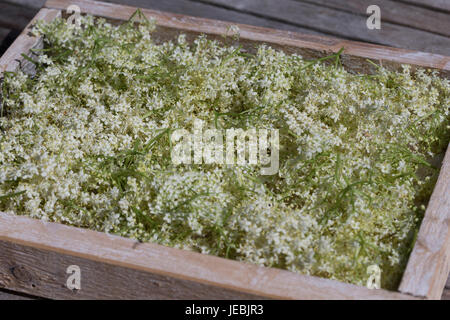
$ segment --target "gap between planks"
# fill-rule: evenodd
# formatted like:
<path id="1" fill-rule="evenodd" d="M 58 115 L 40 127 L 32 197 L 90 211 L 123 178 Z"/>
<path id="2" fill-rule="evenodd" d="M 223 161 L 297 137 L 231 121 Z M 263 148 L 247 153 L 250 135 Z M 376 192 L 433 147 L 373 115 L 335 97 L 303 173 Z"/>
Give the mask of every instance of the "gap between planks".
<path id="1" fill-rule="evenodd" d="M 398 0 L 398 1 L 419 6 L 420 7 L 430 8 L 440 10 L 446 12 L 450 12 L 450 2 L 447 0 Z"/>
<path id="2" fill-rule="evenodd" d="M 388 22 L 383 19 L 383 9 L 382 13 L 382 26 L 380 30 L 369 30 L 366 25 L 367 15 L 356 15 L 347 11 L 337 10 L 348 6 L 347 1 L 332 1 L 325 6 L 321 6 L 322 1 L 319 1 L 319 5 L 307 2 L 287 0 L 278 0 L 275 5 L 268 1 L 250 0 L 245 1 L 237 0 L 192 0 L 222 6 L 222 7 L 253 14 L 270 19 L 274 19 L 302 27 L 306 27 L 323 33 L 327 33 L 337 37 L 343 37 L 355 40 L 429 52 L 448 54 L 450 50 L 450 38 L 445 36 Z M 450 16 L 440 24 L 440 30 L 446 30 L 445 26 L 450 24 Z M 438 21 L 440 15 L 448 16 L 437 12 L 433 21 Z M 423 24 L 424 20 L 419 22 Z"/>
<path id="3" fill-rule="evenodd" d="M 155 10 L 159 10 L 164 11 L 181 14 L 226 21 L 237 23 L 245 23 L 251 25 L 297 32 L 309 34 L 322 35 L 324 36 L 328 34 L 307 28 L 303 28 L 295 25 L 272 19 L 262 18 L 254 15 L 239 11 L 232 10 L 209 4 L 190 0 L 166 0 L 162 1 L 158 0 L 131 0 L 127 1 L 121 0 L 106 0 L 106 2 L 117 4 L 123 4 Z"/>
<path id="4" fill-rule="evenodd" d="M 406 4 L 398 1 L 386 0 L 349 0 L 345 1 L 337 0 L 296 0 L 294 1 L 309 3 L 344 11 L 358 15 L 363 16 L 367 19 L 368 15 L 365 10 L 371 5 L 379 5 L 381 12 L 381 22 L 389 22 L 395 24 L 409 27 L 442 35 L 448 37 L 450 36 L 450 14 L 431 9 L 419 7 L 410 4 Z"/>

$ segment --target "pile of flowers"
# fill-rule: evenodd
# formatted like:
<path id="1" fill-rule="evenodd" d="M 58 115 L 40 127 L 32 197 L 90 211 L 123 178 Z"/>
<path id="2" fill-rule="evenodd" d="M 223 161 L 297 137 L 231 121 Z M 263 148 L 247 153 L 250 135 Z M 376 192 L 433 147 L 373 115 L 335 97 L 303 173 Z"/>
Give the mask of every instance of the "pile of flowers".
<path id="1" fill-rule="evenodd" d="M 201 36 L 189 44 L 183 34 L 173 41 L 159 43 L 152 38 L 154 23 L 142 20 L 115 26 L 102 19 L 81 16 L 81 24 L 67 24 L 62 18 L 49 23 L 39 22 L 33 32 L 45 39 L 45 49 L 33 51 L 39 58 L 25 57 L 36 64 L 36 76 L 19 72 L 3 74 L 0 126 L 0 214 L 23 215 L 238 260 L 364 285 L 368 278 L 367 267 L 374 264 L 380 266 L 382 287 L 395 289 L 403 271 L 439 170 L 432 160 L 444 151 L 449 141 L 450 82 L 430 70 L 412 70 L 407 66 L 397 73 L 378 66 L 375 75 L 352 74 L 340 66 L 339 53 L 321 61 L 310 61 L 262 45 L 251 55 L 239 47 L 219 43 Z M 280 138 L 280 166 L 277 175 L 261 177 L 258 165 L 231 166 L 212 164 L 174 165 L 171 160 L 170 132 L 178 128 L 192 128 L 193 119 L 200 119 L 210 128 L 278 129 Z"/>

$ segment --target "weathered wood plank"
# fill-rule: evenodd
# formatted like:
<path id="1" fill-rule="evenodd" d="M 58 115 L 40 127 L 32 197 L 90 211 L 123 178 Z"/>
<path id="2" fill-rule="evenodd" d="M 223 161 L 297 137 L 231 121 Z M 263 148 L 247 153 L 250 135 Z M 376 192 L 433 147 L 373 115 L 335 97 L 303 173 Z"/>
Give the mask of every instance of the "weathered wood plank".
<path id="1" fill-rule="evenodd" d="M 374 68 L 366 62 L 367 58 L 380 61 L 386 66 L 398 67 L 399 64 L 408 64 L 439 69 L 444 76 L 448 76 L 450 69 L 450 57 L 429 53 L 420 52 L 363 43 L 313 35 L 308 35 L 285 31 L 240 24 L 236 24 L 240 29 L 240 42 L 250 50 L 257 44 L 266 43 L 277 49 L 281 49 L 288 53 L 297 53 L 302 55 L 306 58 L 314 58 L 330 52 L 336 52 L 345 47 L 345 54 L 342 58 L 344 65 L 352 71 L 369 73 Z M 174 37 L 177 33 L 194 34 L 205 33 L 220 40 L 224 34 L 226 34 L 230 24 L 219 20 L 212 20 L 181 15 L 147 9 L 143 9 L 143 13 L 148 17 L 155 18 L 160 30 L 168 37 Z M 86 0 L 49 0 L 45 3 L 47 8 L 65 9 L 68 3 L 79 5 L 82 11 L 107 18 L 126 21 L 137 8 L 133 7 Z"/>
<path id="2" fill-rule="evenodd" d="M 123 267 L 59 253 L 25 246 L 0 240 L 0 287 L 6 287 L 14 290 L 47 298 L 58 299 L 256 299 L 256 296 L 186 280 L 181 280 L 166 276 Z M 80 290 L 71 290 L 66 285 L 68 277 L 67 268 L 72 265 L 79 266 L 81 273 Z"/>
<path id="3" fill-rule="evenodd" d="M 0 25 L 5 28 L 23 30 L 24 28 L 35 15 L 38 10 L 33 8 L 29 8 L 4 2 L 0 2 Z"/>
<path id="4" fill-rule="evenodd" d="M 424 8 L 412 6 L 401 2 L 389 0 L 349 0 L 345 1 L 337 0 L 295 0 L 299 2 L 306 2 L 342 10 L 359 15 L 366 16 L 366 11 L 369 5 L 377 5 L 381 8 L 382 29 L 384 22 L 389 22 L 439 34 L 449 37 L 450 35 L 450 14 Z"/>
<path id="5" fill-rule="evenodd" d="M 4 0 L 3 2 L 9 3 L 24 7 L 29 8 L 39 9 L 44 5 L 45 1 L 46 0 Z"/>
<path id="6" fill-rule="evenodd" d="M 450 198 L 449 194 L 450 186 L 450 148 L 448 148 L 440 170 L 439 178 L 435 186 L 427 207 L 417 238 L 415 245 L 410 257 L 399 288 L 400 292 L 412 294 L 430 299 L 439 299 L 446 284 L 450 269 Z"/>
<path id="7" fill-rule="evenodd" d="M 420 51 L 444 54 L 449 54 L 450 50 L 450 38 L 425 31 L 410 28 L 386 22 L 384 22 L 381 30 L 369 30 L 366 25 L 367 16 L 360 16 L 339 10 L 303 2 L 298 2 L 290 0 L 278 0 L 275 6 L 271 0 L 248 0 L 244 1 L 238 0 L 200 0 L 210 3 L 220 5 L 227 8 L 252 13 L 268 18 L 275 18 L 287 23 L 291 23 L 298 26 L 310 28 L 322 32 L 331 34 L 335 36 L 340 37 L 403 48 L 420 50 Z"/>
<path id="8" fill-rule="evenodd" d="M 402 2 L 418 5 L 425 7 L 436 9 L 441 9 L 439 10 L 450 12 L 450 2 L 447 0 L 399 0 Z"/>
<path id="9" fill-rule="evenodd" d="M 0 214 L 0 287 L 4 287 L 17 291 L 53 298 L 83 298 L 92 297 L 103 298 L 124 295 L 128 298 L 144 297 L 149 298 L 228 298 L 235 297 L 239 298 L 256 296 L 285 299 L 412 299 L 412 296 L 384 290 L 373 290 L 332 280 L 306 276 L 279 269 L 259 267 L 255 265 L 149 243 L 140 243 L 134 240 L 97 232 L 54 223 L 50 223 L 25 217 Z M 66 268 L 73 263 L 81 268 L 81 290 L 73 293 L 65 287 L 67 277 Z"/>
<path id="10" fill-rule="evenodd" d="M 318 31 L 289 24 L 274 20 L 262 18 L 252 15 L 202 3 L 194 2 L 187 0 L 166 0 L 162 1 L 158 0 L 131 0 L 127 1 L 121 0 L 106 0 L 106 2 L 136 6 L 138 7 L 164 11 L 201 17 L 212 19 L 216 19 L 239 23 L 244 23 L 264 27 L 318 35 L 324 35 L 326 34 Z"/>

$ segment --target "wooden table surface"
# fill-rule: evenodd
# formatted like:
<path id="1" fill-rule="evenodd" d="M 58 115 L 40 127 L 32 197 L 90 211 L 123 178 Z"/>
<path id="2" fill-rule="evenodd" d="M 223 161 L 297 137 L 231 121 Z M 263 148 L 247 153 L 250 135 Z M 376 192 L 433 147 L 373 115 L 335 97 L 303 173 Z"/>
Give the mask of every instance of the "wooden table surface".
<path id="1" fill-rule="evenodd" d="M 108 2 L 117 3 L 189 15 L 292 31 L 374 43 L 396 47 L 441 54 L 450 56 L 450 0 L 288 0 L 127 0 L 102 0 Z M 0 56 L 7 49 L 21 31 L 43 5 L 46 0 L 0 0 Z M 366 8 L 374 4 L 381 8 L 381 30 L 369 30 L 366 26 L 367 15 Z M 0 300 L 22 299 L 34 299 L 35 297 L 24 295 L 18 295 L 13 292 L 0 290 Z M 450 300 L 450 277 L 441 299 Z"/>

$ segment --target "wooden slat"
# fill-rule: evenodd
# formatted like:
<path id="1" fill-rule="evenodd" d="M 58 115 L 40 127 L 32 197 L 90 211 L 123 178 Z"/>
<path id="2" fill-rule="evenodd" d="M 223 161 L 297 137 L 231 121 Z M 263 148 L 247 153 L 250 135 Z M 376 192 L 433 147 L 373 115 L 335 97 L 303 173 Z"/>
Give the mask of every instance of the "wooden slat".
<path id="1" fill-rule="evenodd" d="M 260 15 L 269 18 L 274 18 L 300 26 L 309 28 L 339 37 L 349 38 L 353 40 L 363 41 L 380 44 L 435 53 L 445 54 L 449 54 L 450 50 L 450 38 L 424 31 L 410 28 L 386 22 L 383 23 L 381 30 L 369 30 L 366 25 L 367 17 L 355 15 L 347 12 L 317 5 L 289 0 L 277 0 L 275 5 L 271 0 L 249 0 L 245 1 L 237 0 L 200 0 L 238 10 Z"/>
<path id="2" fill-rule="evenodd" d="M 450 57 L 436 54 L 413 51 L 344 40 L 340 40 L 327 37 L 316 36 L 240 24 L 236 24 L 240 29 L 240 41 L 244 44 L 248 42 L 253 45 L 260 43 L 266 43 L 278 49 L 282 49 L 287 53 L 297 52 L 303 55 L 307 58 L 331 52 L 336 52 L 343 48 L 348 56 L 344 55 L 343 61 L 345 65 L 347 57 L 350 61 L 347 65 L 353 71 L 369 72 L 372 67 L 367 63 L 366 58 L 373 59 L 380 61 L 385 65 L 409 64 L 419 66 L 440 69 L 443 75 L 448 76 L 450 72 Z M 146 16 L 155 18 L 159 26 L 164 28 L 168 34 L 171 30 L 180 33 L 203 33 L 215 36 L 219 39 L 226 34 L 230 24 L 222 21 L 199 18 L 146 9 L 142 9 Z M 86 0 L 48 0 L 45 5 L 47 8 L 65 9 L 69 3 L 79 5 L 81 11 L 112 19 L 125 20 L 137 9 L 133 7 Z"/>
<path id="3" fill-rule="evenodd" d="M 208 285 L 187 280 L 177 279 L 163 275 L 143 271 L 88 259 L 30 247 L 0 240 L 0 287 L 5 286 L 16 291 L 24 292 L 42 297 L 54 299 L 253 299 L 258 298 L 253 295 Z M 79 267 L 81 271 L 81 289 L 73 291 L 67 288 L 66 284 L 68 276 L 67 269 L 71 264 Z M 108 242 L 103 244 L 108 247 Z"/>
<path id="4" fill-rule="evenodd" d="M 410 257 L 399 288 L 400 292 L 412 294 L 430 299 L 440 299 L 448 277 L 450 269 L 450 159 L 450 148 L 448 148 L 440 170 L 439 178 L 435 186 L 427 207 L 424 218 L 421 225 L 415 245 Z"/>
<path id="5" fill-rule="evenodd" d="M 342 10 L 367 17 L 366 11 L 368 6 L 373 5 L 379 5 L 381 12 L 382 29 L 384 22 L 389 22 L 439 34 L 450 37 L 450 13 L 438 12 L 435 10 L 418 7 L 396 1 L 388 0 L 349 0 L 345 1 L 337 0 L 295 0 L 299 2 L 306 2 Z"/>
<path id="6" fill-rule="evenodd" d="M 310 29 L 292 25 L 274 20 L 262 18 L 252 15 L 202 3 L 193 2 L 189 0 L 131 0 L 127 1 L 121 0 L 105 0 L 108 2 L 119 4 L 124 4 L 138 7 L 171 12 L 176 13 L 201 17 L 239 23 L 244 23 L 264 27 L 299 32 L 308 34 L 325 35 L 325 33 Z"/>
<path id="7" fill-rule="evenodd" d="M 4 2 L 0 2 L 0 26 L 5 28 L 23 30 L 24 28 L 35 15 L 38 10 L 33 8 L 29 8 Z"/>
<path id="8" fill-rule="evenodd" d="M 425 7 L 442 10 L 443 11 L 450 12 L 450 2 L 447 0 L 399 0 L 402 2 L 413 4 Z"/>
<path id="9" fill-rule="evenodd" d="M 0 214 L 0 285 L 16 291 L 53 298 L 94 298 L 115 297 L 124 293 L 133 298 L 141 294 L 148 294 L 147 298 L 166 297 L 172 295 L 177 298 L 193 297 L 198 298 L 239 298 L 256 296 L 285 299 L 412 299 L 412 296 L 384 290 L 370 290 L 366 288 L 331 280 L 301 275 L 283 270 L 259 267 L 254 265 L 183 250 L 171 248 L 149 243 L 140 243 L 133 240 L 54 223 L 49 223 L 25 217 Z M 79 265 L 81 269 L 81 290 L 75 293 L 71 292 L 65 287 L 66 269 L 71 264 Z"/>
<path id="10" fill-rule="evenodd" d="M 45 1 L 46 0 L 4 0 L 2 1 L 8 3 L 12 4 L 16 4 L 15 5 L 24 7 L 29 8 L 39 9 L 44 5 Z"/>

